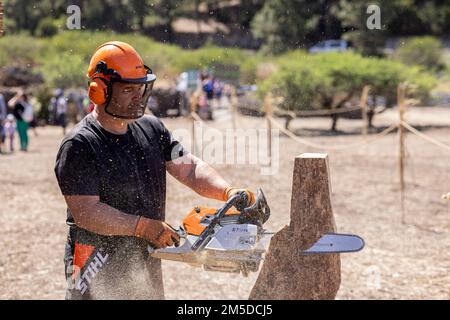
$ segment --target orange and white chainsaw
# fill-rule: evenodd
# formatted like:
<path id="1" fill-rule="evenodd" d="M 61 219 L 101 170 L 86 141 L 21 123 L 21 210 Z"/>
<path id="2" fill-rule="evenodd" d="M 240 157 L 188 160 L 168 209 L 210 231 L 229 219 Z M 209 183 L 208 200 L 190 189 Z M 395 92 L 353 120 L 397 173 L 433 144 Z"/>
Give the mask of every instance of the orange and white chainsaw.
<path id="1" fill-rule="evenodd" d="M 151 256 L 157 258 L 182 262 L 201 267 L 209 271 L 236 272 L 248 276 L 249 272 L 257 272 L 261 261 L 268 245 L 270 239 L 274 234 L 263 229 L 262 225 L 267 221 L 270 215 L 270 209 L 262 190 L 258 189 L 255 203 L 249 207 L 243 207 L 241 203 L 247 203 L 246 192 L 236 194 L 227 201 L 222 208 L 217 209 L 200 207 L 196 207 L 188 213 L 179 229 L 175 230 L 185 242 L 179 247 L 169 247 L 155 250 L 149 245 L 148 250 Z M 361 250 L 364 246 L 364 241 L 359 236 L 333 233 L 324 235 L 310 248 L 302 252 L 302 254 L 316 254 L 354 252 Z"/>

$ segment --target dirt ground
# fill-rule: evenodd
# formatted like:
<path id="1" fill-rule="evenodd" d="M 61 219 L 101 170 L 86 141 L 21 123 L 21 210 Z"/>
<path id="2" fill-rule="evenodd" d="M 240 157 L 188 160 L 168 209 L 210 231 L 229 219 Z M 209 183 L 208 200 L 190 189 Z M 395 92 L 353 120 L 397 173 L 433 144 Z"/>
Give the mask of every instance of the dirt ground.
<path id="1" fill-rule="evenodd" d="M 342 280 L 337 299 L 450 299 L 450 201 L 441 199 L 441 195 L 450 191 L 450 154 L 409 133 L 407 140 L 407 171 L 406 226 L 401 223 L 398 180 L 397 134 L 393 133 L 372 144 L 343 152 L 328 152 L 331 176 L 333 208 L 339 233 L 356 233 L 365 239 L 366 246 L 362 252 L 341 255 Z M 65 225 L 65 203 L 57 185 L 53 170 L 56 152 L 63 135 L 59 127 L 37 128 L 38 137 L 30 132 L 31 143 L 29 153 L 0 154 L 0 299 L 63 299 L 65 288 L 62 258 L 67 229 Z M 267 229 L 277 231 L 289 222 L 290 198 L 294 157 L 303 153 L 319 151 L 299 144 L 283 135 L 280 139 L 280 168 L 276 174 L 269 176 L 261 175 L 259 166 L 241 165 L 236 166 L 226 165 L 216 166 L 233 185 L 254 188 L 262 186 L 273 214 L 266 225 Z M 208 272 L 175 262 L 163 262 L 166 299 L 246 299 L 257 276 L 256 272 L 247 278 L 231 274 Z M 339 120 L 339 135 L 329 135 L 330 119 L 296 119 L 291 126 L 293 130 L 312 141 L 324 145 L 350 144 L 364 139 L 359 135 L 361 120 Z M 450 108 L 435 107 L 423 109 L 413 108 L 406 119 L 427 134 L 445 143 L 450 143 Z M 219 202 L 203 199 L 170 177 L 168 177 L 167 221 L 176 227 L 190 208 L 196 205 L 208 205 L 219 206 Z M 373 123 L 379 128 L 385 128 L 398 118 L 396 109 L 378 115 Z M 237 125 L 252 128 L 264 127 L 265 123 L 261 118 L 239 117 Z M 189 121 L 181 118 L 163 120 L 170 129 L 189 128 Z M 216 121 L 212 126 L 224 128 L 228 121 Z"/>

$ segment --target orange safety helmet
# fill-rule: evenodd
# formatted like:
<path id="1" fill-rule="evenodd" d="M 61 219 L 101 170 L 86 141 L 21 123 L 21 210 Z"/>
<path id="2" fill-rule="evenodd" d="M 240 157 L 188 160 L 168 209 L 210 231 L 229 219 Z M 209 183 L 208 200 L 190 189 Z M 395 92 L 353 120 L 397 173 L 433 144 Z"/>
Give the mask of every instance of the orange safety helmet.
<path id="1" fill-rule="evenodd" d="M 96 50 L 91 59 L 87 75 L 90 80 L 89 82 L 88 95 L 91 101 L 97 105 L 108 105 L 111 99 L 112 93 L 112 82 L 138 83 L 147 85 L 146 90 L 147 94 L 152 88 L 156 77 L 150 68 L 146 66 L 140 56 L 132 46 L 126 43 L 118 41 L 112 41 L 101 45 Z"/>

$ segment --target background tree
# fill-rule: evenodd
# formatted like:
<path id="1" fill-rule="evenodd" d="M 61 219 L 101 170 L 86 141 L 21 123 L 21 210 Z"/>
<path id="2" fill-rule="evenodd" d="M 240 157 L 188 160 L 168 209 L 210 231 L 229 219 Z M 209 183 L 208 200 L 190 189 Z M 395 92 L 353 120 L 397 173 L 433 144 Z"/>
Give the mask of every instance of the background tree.
<path id="1" fill-rule="evenodd" d="M 443 46 L 435 37 L 427 36 L 422 37 L 414 37 L 406 40 L 402 46 L 400 46 L 395 55 L 398 60 L 407 65 L 419 65 L 430 71 L 441 71 L 446 67 L 443 58 Z"/>
<path id="2" fill-rule="evenodd" d="M 252 23 L 252 31 L 256 37 L 264 40 L 264 46 L 266 50 L 275 53 L 280 53 L 289 49 L 302 48 L 316 41 L 331 37 L 335 38 L 341 36 L 341 30 L 339 22 L 330 10 L 335 0 L 321 0 L 317 1 L 297 0 L 268 0 L 262 9 L 255 17 Z"/>
<path id="3" fill-rule="evenodd" d="M 387 39 L 391 37 L 399 37 L 428 34 L 441 35 L 448 33 L 450 22 L 450 5 L 447 1 L 399 0 L 378 0 L 369 3 L 380 6 L 381 13 L 381 29 L 370 30 L 366 25 L 369 14 L 367 13 L 368 3 L 362 0 L 341 0 L 333 5 L 332 11 L 338 18 L 341 22 L 345 32 L 344 38 L 352 41 L 357 49 L 367 55 L 383 55 L 382 49 Z"/>

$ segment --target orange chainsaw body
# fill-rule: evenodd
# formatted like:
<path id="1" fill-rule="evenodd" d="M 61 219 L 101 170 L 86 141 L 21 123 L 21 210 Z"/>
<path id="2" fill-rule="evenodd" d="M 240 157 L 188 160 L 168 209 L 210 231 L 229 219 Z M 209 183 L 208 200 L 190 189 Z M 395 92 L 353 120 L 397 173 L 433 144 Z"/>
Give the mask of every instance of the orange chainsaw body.
<path id="1" fill-rule="evenodd" d="M 199 236 L 205 230 L 206 226 L 201 223 L 204 219 L 206 219 L 210 216 L 212 217 L 217 213 L 217 209 L 213 208 L 201 207 L 195 207 L 186 216 L 183 221 L 183 227 L 187 234 L 192 235 Z M 240 213 L 239 211 L 230 209 L 224 216 L 239 215 Z"/>

